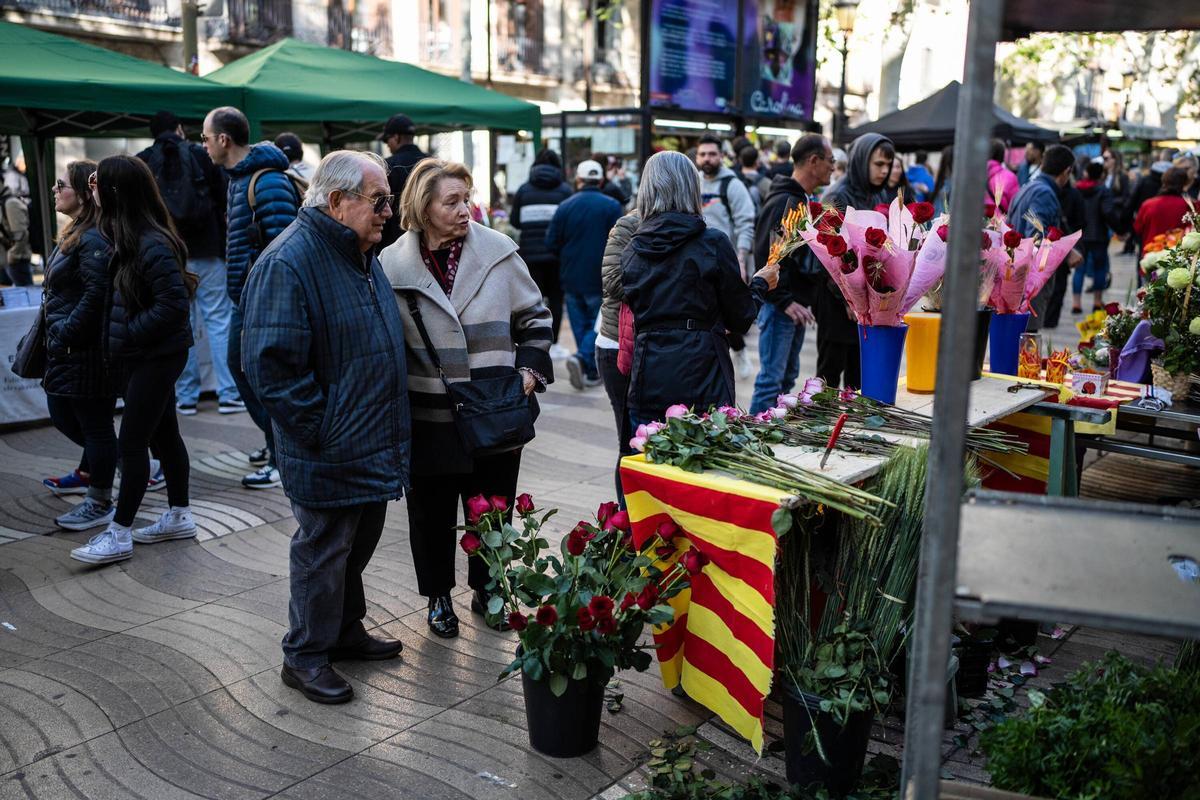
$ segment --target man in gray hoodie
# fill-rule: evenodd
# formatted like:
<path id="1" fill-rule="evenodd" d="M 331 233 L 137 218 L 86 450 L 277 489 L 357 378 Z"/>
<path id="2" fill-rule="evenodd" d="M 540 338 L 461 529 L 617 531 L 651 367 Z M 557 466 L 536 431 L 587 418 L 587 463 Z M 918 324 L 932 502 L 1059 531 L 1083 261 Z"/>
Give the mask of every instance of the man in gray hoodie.
<path id="1" fill-rule="evenodd" d="M 750 257 L 753 247 L 754 223 L 756 212 L 754 203 L 744 183 L 733 171 L 722 163 L 721 140 L 711 133 L 701 137 L 697 146 L 695 160 L 701 175 L 702 209 L 707 227 L 724 232 L 736 250 L 743 280 L 748 281 L 754 270 Z M 734 362 L 740 377 L 745 378 L 753 374 L 753 367 L 741 336 L 729 337 L 730 346 L 734 353 Z"/>

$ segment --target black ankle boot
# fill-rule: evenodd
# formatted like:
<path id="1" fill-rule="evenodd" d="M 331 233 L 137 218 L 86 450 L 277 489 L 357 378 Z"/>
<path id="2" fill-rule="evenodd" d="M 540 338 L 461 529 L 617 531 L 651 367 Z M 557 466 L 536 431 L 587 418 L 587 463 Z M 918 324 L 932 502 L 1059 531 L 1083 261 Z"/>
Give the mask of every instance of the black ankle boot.
<path id="1" fill-rule="evenodd" d="M 449 594 L 430 598 L 428 608 L 428 626 L 433 633 L 442 638 L 453 638 L 459 635 L 459 621 L 455 613 Z"/>

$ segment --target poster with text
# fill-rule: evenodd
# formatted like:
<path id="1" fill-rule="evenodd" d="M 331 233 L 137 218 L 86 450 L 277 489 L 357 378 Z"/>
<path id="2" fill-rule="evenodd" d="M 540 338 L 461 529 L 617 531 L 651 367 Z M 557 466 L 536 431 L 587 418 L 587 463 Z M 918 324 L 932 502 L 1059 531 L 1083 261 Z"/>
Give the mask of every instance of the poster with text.
<path id="1" fill-rule="evenodd" d="M 651 105 L 696 111 L 724 112 L 734 103 L 737 49 L 737 3 L 726 0 L 652 0 L 651 15 L 649 99 Z"/>
<path id="2" fill-rule="evenodd" d="M 743 11 L 744 38 L 743 47 L 745 85 L 742 105 L 747 115 L 811 120 L 814 106 L 816 59 L 816 29 L 818 17 L 818 0 L 744 0 Z"/>

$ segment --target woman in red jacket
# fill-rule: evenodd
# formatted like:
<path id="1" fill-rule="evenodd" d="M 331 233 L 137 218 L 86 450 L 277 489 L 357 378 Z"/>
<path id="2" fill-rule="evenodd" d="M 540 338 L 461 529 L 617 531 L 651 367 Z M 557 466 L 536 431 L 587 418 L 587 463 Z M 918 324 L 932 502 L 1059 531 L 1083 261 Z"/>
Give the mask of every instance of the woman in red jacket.
<path id="1" fill-rule="evenodd" d="M 1181 226 L 1184 218 L 1192 209 L 1183 196 L 1183 190 L 1188 182 L 1187 170 L 1177 167 L 1173 167 L 1164 174 L 1160 193 L 1143 203 L 1136 216 L 1133 227 L 1141 242 L 1148 243 L 1156 236 Z"/>

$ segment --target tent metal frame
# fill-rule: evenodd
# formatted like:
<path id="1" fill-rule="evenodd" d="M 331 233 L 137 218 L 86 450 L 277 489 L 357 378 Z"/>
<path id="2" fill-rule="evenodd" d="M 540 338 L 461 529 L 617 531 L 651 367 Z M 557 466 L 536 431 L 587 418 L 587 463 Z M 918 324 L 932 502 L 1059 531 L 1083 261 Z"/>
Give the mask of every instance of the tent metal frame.
<path id="1" fill-rule="evenodd" d="M 978 232 L 971 225 L 951 225 L 948 246 L 943 324 L 938 357 L 939 387 L 934 397 L 933 418 L 938 421 L 931 440 L 914 624 L 913 659 L 909 672 L 906 736 L 901 787 L 904 800 L 925 800 L 938 797 L 946 683 L 936 677 L 942 675 L 950 654 L 949 635 L 955 603 L 963 496 L 959 478 L 963 470 L 978 273 Z M 984 199 L 984 185 L 973 177 L 986 172 L 990 114 L 994 91 L 995 46 L 1007 30 L 1026 32 L 1033 26 L 1056 31 L 1113 30 L 1108 19 L 1123 23 L 1129 16 L 1114 9 L 1109 17 L 1108 0 L 1063 0 L 1051 7 L 1022 0 L 1010 0 L 1014 13 L 1006 15 L 1007 0 L 972 0 L 969 11 L 964 80 L 957 111 L 956 158 L 951 199 L 951 218 L 963 220 L 976 217 Z M 1171 0 L 1145 0 L 1136 8 L 1142 29 L 1200 28 L 1200 16 L 1194 9 L 1182 15 L 1180 4 Z M 1138 524 L 1155 525 L 1153 518 L 1143 517 Z"/>

